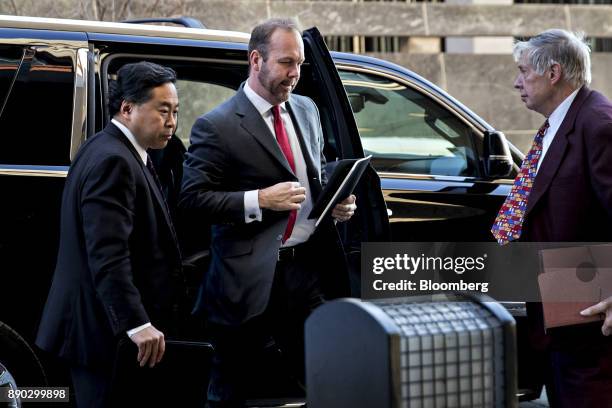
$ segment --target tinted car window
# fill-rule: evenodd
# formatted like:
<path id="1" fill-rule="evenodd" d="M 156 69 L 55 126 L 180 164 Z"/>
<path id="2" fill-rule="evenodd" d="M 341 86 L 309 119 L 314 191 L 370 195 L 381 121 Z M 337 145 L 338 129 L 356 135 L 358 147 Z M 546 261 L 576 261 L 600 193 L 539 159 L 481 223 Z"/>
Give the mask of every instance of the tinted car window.
<path id="1" fill-rule="evenodd" d="M 189 146 L 189 139 L 191 128 L 198 117 L 208 112 L 235 94 L 235 90 L 226 86 L 192 80 L 187 80 L 177 79 L 177 87 L 180 99 L 179 118 L 179 122 L 176 134 L 181 140 L 185 146 Z"/>
<path id="2" fill-rule="evenodd" d="M 385 77 L 357 72 L 341 70 L 340 75 L 348 95 L 358 126 L 365 153 L 373 155 L 373 165 L 379 171 L 456 176 L 476 176 L 478 171 L 476 155 L 473 147 L 470 128 L 427 96 Z"/>
<path id="3" fill-rule="evenodd" d="M 0 124 L 1 134 L 0 164 L 33 165 L 67 165 L 69 161 L 73 100 L 74 74 L 71 53 L 54 51 L 44 47 L 35 48 L 0 45 Z"/>

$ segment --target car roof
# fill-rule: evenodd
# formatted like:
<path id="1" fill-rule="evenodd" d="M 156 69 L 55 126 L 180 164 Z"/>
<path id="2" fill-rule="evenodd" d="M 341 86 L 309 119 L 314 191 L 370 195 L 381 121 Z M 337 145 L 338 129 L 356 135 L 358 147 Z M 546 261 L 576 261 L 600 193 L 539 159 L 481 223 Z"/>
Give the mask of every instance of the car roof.
<path id="1" fill-rule="evenodd" d="M 32 29 L 77 32 L 90 32 L 114 34 L 177 38 L 198 40 L 248 43 L 250 35 L 246 33 L 231 31 L 180 27 L 176 26 L 168 26 L 94 21 L 16 16 L 6 15 L 0 15 L 0 28 Z"/>

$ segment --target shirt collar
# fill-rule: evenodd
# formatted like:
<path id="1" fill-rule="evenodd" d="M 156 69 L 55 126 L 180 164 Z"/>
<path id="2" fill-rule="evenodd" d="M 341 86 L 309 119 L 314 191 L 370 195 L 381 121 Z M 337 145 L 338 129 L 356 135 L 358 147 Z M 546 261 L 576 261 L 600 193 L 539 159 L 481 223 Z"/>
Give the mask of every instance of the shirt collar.
<path id="1" fill-rule="evenodd" d="M 254 106 L 259 113 L 263 116 L 268 114 L 273 106 L 266 100 L 258 94 L 249 86 L 248 81 L 246 81 L 243 89 L 244 89 L 245 94 L 249 100 Z M 282 111 L 286 111 L 285 101 L 279 105 Z"/>
<path id="2" fill-rule="evenodd" d="M 548 119 L 549 123 L 551 129 L 558 129 L 563 121 L 568 111 L 580 88 L 578 88 L 573 92 L 562 102 L 557 107 L 551 114 Z"/>
<path id="3" fill-rule="evenodd" d="M 114 125 L 118 127 L 131 143 L 133 145 L 141 159 L 146 167 L 148 154 L 146 150 L 139 144 L 132 133 L 127 127 L 117 120 L 113 118 L 111 121 Z"/>

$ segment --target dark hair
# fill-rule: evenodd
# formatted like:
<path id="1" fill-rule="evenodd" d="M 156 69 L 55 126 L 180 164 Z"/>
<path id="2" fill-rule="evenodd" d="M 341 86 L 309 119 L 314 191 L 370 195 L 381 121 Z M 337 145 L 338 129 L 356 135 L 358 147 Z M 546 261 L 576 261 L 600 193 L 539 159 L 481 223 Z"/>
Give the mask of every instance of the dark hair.
<path id="1" fill-rule="evenodd" d="M 300 34 L 299 26 L 293 18 L 273 18 L 263 22 L 254 27 L 251 33 L 248 50 L 249 56 L 253 50 L 257 50 L 261 54 L 264 61 L 267 60 L 268 54 L 268 49 L 270 38 L 276 29 L 283 29 L 288 31 L 293 30 Z"/>
<path id="2" fill-rule="evenodd" d="M 111 81 L 109 85 L 109 99 L 108 103 L 110 116 L 112 117 L 119 111 L 123 101 L 131 102 L 137 104 L 141 104 L 147 102 L 151 97 L 151 90 L 166 83 L 176 83 L 176 74 L 174 70 L 150 62 L 142 61 L 140 62 L 127 64 L 121 67 L 117 72 L 117 76 L 116 80 Z"/>

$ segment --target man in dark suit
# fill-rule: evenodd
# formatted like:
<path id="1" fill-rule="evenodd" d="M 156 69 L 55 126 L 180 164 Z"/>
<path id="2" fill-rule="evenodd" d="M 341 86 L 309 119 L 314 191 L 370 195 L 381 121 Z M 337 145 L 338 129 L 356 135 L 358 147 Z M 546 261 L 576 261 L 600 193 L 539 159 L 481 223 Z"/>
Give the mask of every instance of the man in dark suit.
<path id="1" fill-rule="evenodd" d="M 308 314 L 327 297 L 347 294 L 346 262 L 333 220 L 329 218 L 315 230 L 314 221 L 307 217 L 326 180 L 323 151 L 324 138 L 316 105 L 309 98 L 291 94 L 299 79 L 300 67 L 304 60 L 304 45 L 295 23 L 291 20 L 273 19 L 254 27 L 249 46 L 250 76 L 234 97 L 197 120 L 192 129 L 191 140 L 185 163 L 181 206 L 199 210 L 212 220 L 211 264 L 205 278 L 204 307 L 216 352 L 214 358 L 208 396 L 210 406 L 243 406 L 247 382 L 256 381 L 265 367 L 260 367 L 257 375 L 246 361 L 266 350 L 280 350 L 296 369 L 298 378 L 303 376 L 303 323 Z M 333 217 L 340 221 L 347 221 L 355 211 L 355 198 L 352 194 L 334 208 Z"/>
<path id="2" fill-rule="evenodd" d="M 175 131 L 178 105 L 175 71 L 152 63 L 141 62 L 124 66 L 117 72 L 117 79 L 110 84 L 109 107 L 112 121 L 100 132 L 83 144 L 71 166 L 63 193 L 59 253 L 54 277 L 39 328 L 36 344 L 43 349 L 69 361 L 78 407 L 98 407 L 111 406 L 111 383 L 116 364 L 120 343 L 135 344 L 130 361 L 145 368 L 137 370 L 125 390 L 143 402 L 151 392 L 137 387 L 140 374 L 150 376 L 154 366 L 161 361 L 165 351 L 164 330 L 171 317 L 170 311 L 181 291 L 181 260 L 170 216 L 153 169 L 148 167 L 147 149 L 164 148 Z"/>
<path id="3" fill-rule="evenodd" d="M 494 235 L 502 244 L 515 239 L 534 242 L 612 241 L 612 104 L 605 96 L 588 88 L 591 79 L 590 64 L 590 50 L 581 37 L 567 31 L 554 29 L 546 31 L 527 41 L 515 43 L 514 55 L 518 65 L 519 73 L 514 85 L 528 108 L 542 114 L 546 119 L 524 161 L 511 193 L 504 204 L 492 229 Z M 612 297 L 584 311 L 584 315 L 606 313 L 605 322 L 551 329 L 544 333 L 541 304 L 528 304 L 528 317 L 532 326 L 532 337 L 538 348 L 546 353 L 546 384 L 549 400 L 552 407 L 612 407 L 612 338 L 608 337 L 612 326 Z"/>

